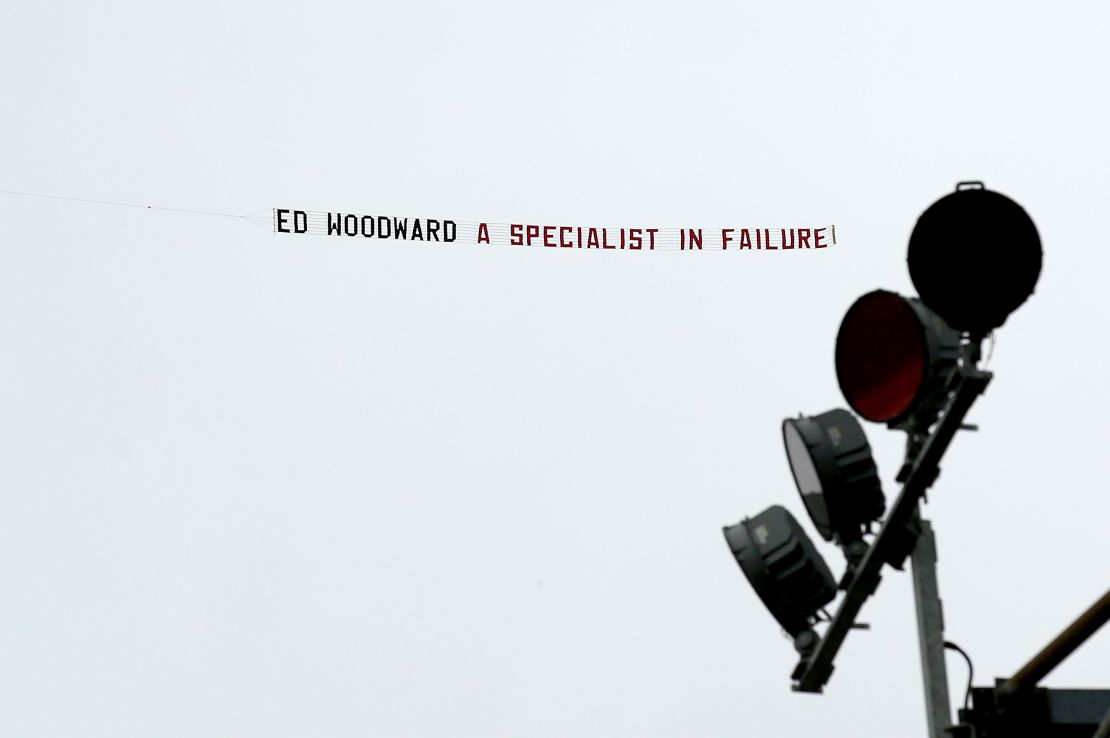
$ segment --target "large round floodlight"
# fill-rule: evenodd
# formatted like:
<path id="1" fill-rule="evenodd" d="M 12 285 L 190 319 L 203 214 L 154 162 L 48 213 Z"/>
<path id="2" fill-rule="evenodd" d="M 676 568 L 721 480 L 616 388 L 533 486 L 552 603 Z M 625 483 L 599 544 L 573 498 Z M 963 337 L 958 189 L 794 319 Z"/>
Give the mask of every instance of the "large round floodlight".
<path id="1" fill-rule="evenodd" d="M 1041 241 L 1034 223 L 1022 207 L 1004 195 L 985 189 L 981 183 L 961 183 L 954 192 L 938 200 L 920 216 L 910 238 L 907 261 L 912 281 L 922 300 L 954 328 L 981 337 L 1003 324 L 1007 317 L 1033 293 L 1042 265 Z"/>
<path id="2" fill-rule="evenodd" d="M 877 290 L 861 297 L 851 306 L 842 321 L 836 341 L 835 360 L 838 382 L 845 398 L 853 410 L 866 420 L 884 423 L 896 428 L 927 427 L 936 418 L 936 402 L 958 360 L 960 336 L 917 299 L 904 297 L 892 292 Z"/>
<path id="3" fill-rule="evenodd" d="M 822 537 L 845 545 L 862 539 L 863 530 L 872 522 L 880 519 L 885 511 L 885 500 L 878 474 L 865 433 L 857 420 L 847 410 L 835 409 L 815 416 L 784 420 L 782 428 L 787 457 L 799 492 L 813 522 Z"/>
<path id="4" fill-rule="evenodd" d="M 783 506 L 775 505 L 755 516 L 724 529 L 725 538 L 741 569 L 771 613 L 787 632 L 796 638 L 810 629 L 817 612 L 834 598 L 837 586 L 825 562 L 797 520 Z"/>

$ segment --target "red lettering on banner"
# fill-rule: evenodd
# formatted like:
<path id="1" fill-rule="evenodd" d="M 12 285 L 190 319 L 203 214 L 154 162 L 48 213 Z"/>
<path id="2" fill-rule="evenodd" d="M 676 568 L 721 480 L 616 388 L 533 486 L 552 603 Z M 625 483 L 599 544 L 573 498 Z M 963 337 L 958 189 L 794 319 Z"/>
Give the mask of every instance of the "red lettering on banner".
<path id="1" fill-rule="evenodd" d="M 749 229 L 745 228 L 740 231 L 740 240 L 739 249 L 752 249 L 752 244 Z"/>
<path id="2" fill-rule="evenodd" d="M 826 248 L 827 244 L 822 242 L 822 240 L 825 229 L 823 226 L 822 228 L 818 228 L 813 231 L 814 237 L 814 248 Z"/>
<path id="3" fill-rule="evenodd" d="M 804 228 L 798 230 L 798 248 L 810 248 L 809 240 L 810 236 L 810 229 Z"/>
<path id="4" fill-rule="evenodd" d="M 607 229 L 602 227 L 602 248 L 607 249 L 612 249 L 616 247 L 608 244 L 607 235 Z"/>
<path id="5" fill-rule="evenodd" d="M 544 225 L 543 228 L 543 239 L 545 247 L 556 247 L 557 245 L 553 239 L 555 226 Z"/>
<path id="6" fill-rule="evenodd" d="M 480 223 L 478 230 L 477 243 L 484 243 L 489 244 L 490 242 L 487 224 L 485 223 Z"/>
<path id="7" fill-rule="evenodd" d="M 510 229 L 511 238 L 510 241 L 510 245 L 514 245 L 516 246 L 523 245 L 522 226 L 521 224 L 511 224 Z"/>
<path id="8" fill-rule="evenodd" d="M 597 231 L 596 229 L 592 227 L 588 229 L 587 248 L 600 248 Z"/>
<path id="9" fill-rule="evenodd" d="M 796 244 L 795 237 L 795 229 L 788 229 L 790 238 L 789 237 L 789 241 L 784 240 L 781 245 L 782 250 L 787 250 L 794 249 Z"/>
<path id="10" fill-rule="evenodd" d="M 638 228 L 634 228 L 629 230 L 629 249 L 636 250 L 640 250 L 642 247 L 642 240 L 641 229 Z"/>
<path id="11" fill-rule="evenodd" d="M 649 250 L 654 250 L 655 246 L 655 235 L 659 229 L 655 228 L 645 229 L 649 236 Z"/>
<path id="12" fill-rule="evenodd" d="M 538 238 L 540 232 L 538 226 L 530 224 L 526 226 L 526 237 L 527 245 L 531 247 L 533 239 Z"/>
<path id="13" fill-rule="evenodd" d="M 735 229 L 722 229 L 722 249 L 727 251 L 727 244 L 732 240 L 730 235 Z"/>
<path id="14" fill-rule="evenodd" d="M 567 242 L 564 235 L 566 231 L 567 232 L 572 230 L 572 227 L 559 227 L 560 247 L 572 247 L 575 245 L 571 242 Z"/>

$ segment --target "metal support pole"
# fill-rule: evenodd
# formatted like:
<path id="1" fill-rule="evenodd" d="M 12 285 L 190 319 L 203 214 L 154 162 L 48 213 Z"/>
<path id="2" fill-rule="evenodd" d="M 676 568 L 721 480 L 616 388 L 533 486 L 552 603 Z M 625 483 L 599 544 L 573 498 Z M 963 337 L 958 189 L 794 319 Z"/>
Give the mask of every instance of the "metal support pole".
<path id="1" fill-rule="evenodd" d="M 1110 711 L 1107 712 L 1099 726 L 1093 738 L 1110 738 Z"/>
<path id="2" fill-rule="evenodd" d="M 1082 614 L 1058 636 L 1013 676 L 999 687 L 999 695 L 1003 698 L 1008 698 L 1032 688 L 1105 624 L 1110 621 L 1110 590 Z"/>
<path id="3" fill-rule="evenodd" d="M 952 725 L 945 660 L 943 615 L 937 580 L 935 539 L 930 522 L 920 518 L 919 510 L 916 514 L 921 530 L 911 555 L 912 572 L 929 734 L 930 738 L 946 738 L 948 728 Z"/>

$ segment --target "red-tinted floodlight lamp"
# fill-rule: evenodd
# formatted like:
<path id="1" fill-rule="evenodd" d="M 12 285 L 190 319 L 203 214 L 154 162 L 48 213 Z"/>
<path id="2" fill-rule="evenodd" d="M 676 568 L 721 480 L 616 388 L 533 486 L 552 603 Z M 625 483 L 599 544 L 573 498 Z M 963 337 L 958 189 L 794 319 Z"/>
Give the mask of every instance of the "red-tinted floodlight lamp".
<path id="1" fill-rule="evenodd" d="M 926 427 L 936 415 L 917 416 L 918 409 L 943 388 L 957 360 L 960 336 L 918 300 L 882 290 L 877 290 L 861 297 L 850 307 L 841 324 L 836 343 L 835 360 L 838 382 L 845 398 L 853 410 L 866 420 L 901 428 L 920 419 Z"/>

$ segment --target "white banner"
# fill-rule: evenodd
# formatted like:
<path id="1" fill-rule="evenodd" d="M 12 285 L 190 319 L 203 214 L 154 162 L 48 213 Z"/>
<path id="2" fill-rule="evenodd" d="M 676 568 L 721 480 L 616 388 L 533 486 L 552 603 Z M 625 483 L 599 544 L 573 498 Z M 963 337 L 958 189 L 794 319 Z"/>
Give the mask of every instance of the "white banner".
<path id="1" fill-rule="evenodd" d="M 546 247 L 564 249 L 592 249 L 645 251 L 668 250 L 723 250 L 742 251 L 809 250 L 824 249 L 837 243 L 835 226 L 772 228 L 740 226 L 713 228 L 658 228 L 642 226 L 602 227 L 556 224 L 503 223 L 463 221 L 439 218 L 403 218 L 393 216 L 274 208 L 272 216 L 274 233 L 302 234 L 459 244 Z"/>

